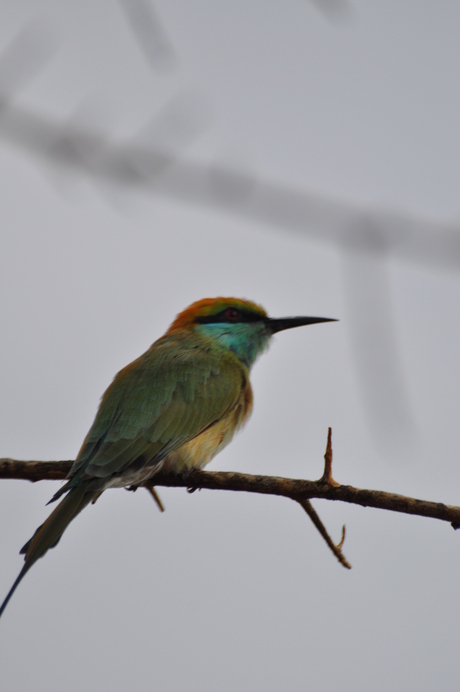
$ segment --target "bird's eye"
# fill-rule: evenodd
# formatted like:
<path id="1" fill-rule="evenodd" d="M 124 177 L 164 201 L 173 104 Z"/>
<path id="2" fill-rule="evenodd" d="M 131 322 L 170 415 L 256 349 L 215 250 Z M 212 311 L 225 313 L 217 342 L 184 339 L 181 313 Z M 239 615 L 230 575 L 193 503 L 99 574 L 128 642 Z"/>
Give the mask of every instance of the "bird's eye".
<path id="1" fill-rule="evenodd" d="M 225 311 L 225 316 L 229 321 L 234 322 L 238 321 L 238 320 L 240 316 L 240 312 L 238 309 L 234 308 L 227 308 Z"/>

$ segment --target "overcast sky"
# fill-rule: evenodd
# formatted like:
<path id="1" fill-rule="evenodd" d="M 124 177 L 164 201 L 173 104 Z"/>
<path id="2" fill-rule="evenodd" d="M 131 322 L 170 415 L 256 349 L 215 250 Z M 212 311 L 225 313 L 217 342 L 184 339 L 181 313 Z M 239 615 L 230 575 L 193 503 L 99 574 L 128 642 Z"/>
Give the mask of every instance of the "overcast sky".
<path id="1" fill-rule="evenodd" d="M 160 0 L 139 20 L 148 2 L 42 0 L 3 0 L 0 12 L 0 326 L 0 458 L 73 459 L 93 419 L 100 396 L 118 370 L 143 352 L 190 302 L 206 296 L 231 295 L 257 300 L 274 316 L 321 315 L 341 320 L 280 334 L 252 371 L 255 411 L 246 428 L 209 469 L 319 478 L 329 424 L 333 427 L 334 474 L 340 482 L 460 505 L 459 425 L 460 185 L 460 6 L 454 2 L 367 0 L 331 13 L 332 2 L 262 0 L 223 2 Z M 460 538 L 447 523 L 323 501 L 313 503 L 335 540 L 346 523 L 345 555 L 354 568 L 348 573 L 335 560 L 301 509 L 288 500 L 239 494 L 159 488 L 167 512 L 161 515 L 147 492 L 110 491 L 77 518 L 58 546 L 32 568 L 10 603 L 0 624 L 1 689 L 15 691 L 146 690 L 211 692 L 300 690 L 359 692 L 454 690 L 460 674 L 458 649 Z M 18 550 L 50 512 L 45 506 L 57 483 L 0 482 L 0 600 L 23 565 Z"/>

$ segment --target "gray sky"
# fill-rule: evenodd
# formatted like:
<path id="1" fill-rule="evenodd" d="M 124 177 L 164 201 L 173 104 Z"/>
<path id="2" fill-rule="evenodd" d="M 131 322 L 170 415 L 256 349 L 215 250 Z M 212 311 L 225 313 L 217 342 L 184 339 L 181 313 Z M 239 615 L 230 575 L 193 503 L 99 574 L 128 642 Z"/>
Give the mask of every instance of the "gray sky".
<path id="1" fill-rule="evenodd" d="M 33 1 L 4 0 L 0 13 L 0 53 L 32 19 L 16 50 L 0 57 L 0 93 L 9 97 L 0 110 L 0 326 L 0 456 L 41 459 L 73 459 L 93 419 L 98 401 L 114 374 L 160 336 L 180 309 L 204 296 L 234 295 L 259 301 L 274 316 L 305 314 L 339 317 L 341 321 L 280 334 L 252 372 L 256 408 L 248 426 L 209 468 L 310 478 L 320 477 L 328 425 L 333 426 L 334 470 L 338 481 L 455 504 L 460 504 L 458 321 L 460 294 L 458 241 L 460 164 L 459 5 L 453 2 L 359 2 L 347 23 L 329 17 L 307 2 L 192 2 L 158 0 L 140 26 L 152 31 L 132 33 L 134 3 L 43 0 L 38 11 Z M 185 490 L 159 489 L 167 511 L 161 516 L 146 492 L 109 491 L 73 523 L 58 546 L 28 574 L 2 618 L 0 632 L 1 686 L 10 691 L 145 690 L 324 690 L 365 691 L 453 689 L 460 674 L 457 647 L 459 538 L 447 524 L 314 500 L 315 507 L 337 541 L 343 522 L 348 527 L 344 553 L 354 567 L 349 573 L 338 565 L 301 509 L 285 500 L 208 491 L 187 495 Z M 55 483 L 0 482 L 0 598 L 6 593 L 22 565 L 18 550 L 48 514 L 45 504 L 57 487 Z M 144 152 L 160 150 L 165 158 L 159 172 Z M 66 166 L 55 163 L 64 150 Z"/>

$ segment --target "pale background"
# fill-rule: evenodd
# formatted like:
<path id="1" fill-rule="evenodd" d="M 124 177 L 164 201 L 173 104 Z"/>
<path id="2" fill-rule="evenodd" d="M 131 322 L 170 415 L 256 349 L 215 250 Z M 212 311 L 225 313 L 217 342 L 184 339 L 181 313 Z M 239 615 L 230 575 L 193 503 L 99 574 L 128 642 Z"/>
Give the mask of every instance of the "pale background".
<path id="1" fill-rule="evenodd" d="M 320 476 L 328 426 L 333 426 L 334 474 L 341 482 L 460 504 L 459 367 L 460 5 L 456 2 L 362 0 L 349 7 L 336 2 L 155 0 L 154 14 L 135 21 L 147 2 L 42 0 L 3 0 L 0 11 L 0 287 L 0 456 L 27 459 L 73 459 L 93 419 L 99 398 L 116 371 L 145 350 L 184 306 L 203 296 L 234 295 L 260 301 L 273 316 L 305 314 L 339 317 L 340 322 L 282 333 L 252 372 L 256 411 L 245 430 L 209 468 L 313 478 Z M 287 500 L 238 494 L 159 489 L 167 511 L 161 516 L 146 492 L 109 491 L 73 523 L 59 546 L 34 567 L 17 591 L 0 623 L 0 685 L 5 692 L 105 690 L 276 691 L 454 690 L 459 683 L 458 645 L 460 538 L 446 523 L 322 501 L 313 502 L 335 539 L 347 524 L 344 552 L 354 567 L 349 573 L 337 563 L 301 509 Z M 0 482 L 0 598 L 7 592 L 23 563 L 17 551 L 49 513 L 45 506 L 57 483 Z M 158 147 L 168 155 L 155 164 Z"/>

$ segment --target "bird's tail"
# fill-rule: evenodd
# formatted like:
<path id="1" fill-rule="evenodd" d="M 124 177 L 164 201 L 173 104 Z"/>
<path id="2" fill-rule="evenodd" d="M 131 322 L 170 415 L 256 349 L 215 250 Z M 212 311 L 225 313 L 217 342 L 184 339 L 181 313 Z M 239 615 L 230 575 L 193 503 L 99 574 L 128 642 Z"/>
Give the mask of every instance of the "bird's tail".
<path id="1" fill-rule="evenodd" d="M 34 563 L 50 549 L 56 546 L 64 532 L 70 523 L 100 492 L 86 491 L 84 486 L 72 488 L 47 519 L 36 531 L 32 537 L 23 547 L 20 553 L 25 555 L 25 564 L 2 604 L 0 608 L 0 617 L 17 587 Z"/>

